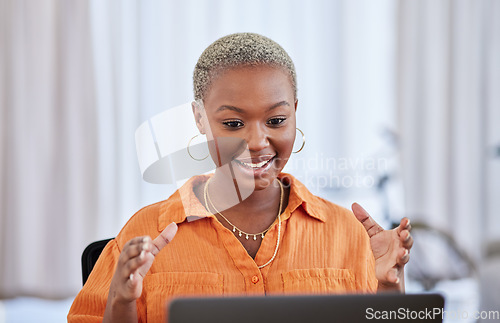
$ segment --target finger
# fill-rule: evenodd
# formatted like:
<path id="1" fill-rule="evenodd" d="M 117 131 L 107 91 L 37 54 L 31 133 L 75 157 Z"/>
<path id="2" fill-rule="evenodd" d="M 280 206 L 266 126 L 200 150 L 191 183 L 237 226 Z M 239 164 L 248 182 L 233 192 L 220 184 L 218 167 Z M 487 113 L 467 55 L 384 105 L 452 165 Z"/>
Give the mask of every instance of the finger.
<path id="1" fill-rule="evenodd" d="M 141 250 L 142 250 L 141 245 L 142 242 L 145 237 L 137 237 L 128 241 L 124 246 L 121 253 L 120 254 L 118 264 L 120 268 L 123 268 L 125 265 L 130 259 L 135 257 L 140 254 Z"/>
<path id="2" fill-rule="evenodd" d="M 151 251 L 151 253 L 155 256 L 172 240 L 177 232 L 178 227 L 177 226 L 175 222 L 173 222 L 167 226 L 153 241 L 153 247 Z"/>
<path id="3" fill-rule="evenodd" d="M 131 273 L 130 274 L 127 278 L 127 279 L 126 283 L 130 285 L 128 286 L 133 289 L 137 287 L 137 285 L 141 282 L 144 277 L 145 276 L 140 273 L 140 270 L 136 270 L 135 272 Z M 151 254 L 150 252 L 149 255 L 154 258 Z"/>
<path id="4" fill-rule="evenodd" d="M 399 283 L 399 278 L 397 275 L 398 272 L 396 268 L 392 267 L 394 268 L 389 269 L 389 270 L 387 273 L 387 281 L 388 283 L 397 284 Z"/>
<path id="5" fill-rule="evenodd" d="M 397 229 L 398 234 L 401 233 L 402 230 L 406 230 L 410 231 L 411 230 L 410 219 L 405 217 L 402 219 L 401 219 L 400 223 Z"/>
<path id="6" fill-rule="evenodd" d="M 412 236 L 410 232 L 406 230 L 403 230 L 400 235 L 400 241 L 402 242 L 402 246 L 408 250 L 412 248 L 414 241 Z"/>
<path id="7" fill-rule="evenodd" d="M 369 215 L 367 211 L 362 208 L 359 204 L 353 202 L 352 206 L 352 210 L 357 219 L 362 223 L 370 238 L 380 232 L 384 231 L 384 230 L 374 219 Z"/>
<path id="8" fill-rule="evenodd" d="M 139 255 L 127 261 L 124 267 L 123 277 L 127 279 L 130 278 L 130 274 L 135 274 L 138 269 L 147 262 L 147 254 L 151 254 L 145 250 L 142 250 Z"/>
<path id="9" fill-rule="evenodd" d="M 131 273 L 130 274 L 128 277 L 128 283 L 132 286 L 130 287 L 135 287 L 135 286 L 139 281 L 140 276 L 138 275 L 138 271 Z"/>
<path id="10" fill-rule="evenodd" d="M 146 275 L 154 261 L 155 257 L 152 252 L 146 252 L 145 256 L 145 260 L 144 262 L 138 269 L 135 273 L 134 275 L 143 277 Z M 155 247 L 152 249 L 154 250 L 157 248 Z"/>
<path id="11" fill-rule="evenodd" d="M 127 248 L 124 248 L 124 252 L 125 256 L 126 256 L 125 261 L 127 261 L 132 258 L 137 257 L 143 250 L 150 251 L 152 248 L 152 241 L 150 237 L 149 236 L 145 236 L 143 237 L 139 237 L 140 239 L 133 243 L 128 245 Z"/>
<path id="12" fill-rule="evenodd" d="M 408 249 L 403 249 L 405 250 L 402 256 L 403 257 L 400 257 L 397 263 L 398 263 L 398 265 L 402 267 L 403 266 L 407 264 L 405 263 L 408 263 L 410 257 Z"/>
<path id="13" fill-rule="evenodd" d="M 145 238 L 147 238 L 147 236 L 139 236 L 141 237 L 136 237 L 130 240 L 123 246 L 123 250 L 125 250 L 131 247 L 136 246 L 142 244 Z"/>

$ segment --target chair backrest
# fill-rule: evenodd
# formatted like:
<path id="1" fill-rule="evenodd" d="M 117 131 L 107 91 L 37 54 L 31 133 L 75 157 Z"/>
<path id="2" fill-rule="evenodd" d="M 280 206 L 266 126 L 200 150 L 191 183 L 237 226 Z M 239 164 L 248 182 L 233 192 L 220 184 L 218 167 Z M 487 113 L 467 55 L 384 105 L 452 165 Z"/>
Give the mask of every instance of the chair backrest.
<path id="1" fill-rule="evenodd" d="M 87 246 L 83 252 L 81 260 L 82 264 L 82 277 L 83 285 L 85 284 L 91 272 L 101 253 L 104 248 L 109 241 L 114 238 L 110 238 L 108 239 L 100 240 L 92 243 Z"/>

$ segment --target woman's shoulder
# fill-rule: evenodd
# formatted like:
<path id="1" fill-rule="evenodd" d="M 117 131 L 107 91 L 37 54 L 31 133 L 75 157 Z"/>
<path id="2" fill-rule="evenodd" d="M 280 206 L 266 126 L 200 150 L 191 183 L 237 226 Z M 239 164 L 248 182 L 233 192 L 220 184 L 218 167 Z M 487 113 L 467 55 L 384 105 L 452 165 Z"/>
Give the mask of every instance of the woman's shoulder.
<path id="1" fill-rule="evenodd" d="M 142 236 L 149 236 L 153 239 L 160 234 L 167 225 L 173 222 L 179 224 L 187 219 L 186 214 L 190 214 L 197 208 L 202 207 L 196 203 L 197 199 L 194 192 L 194 187 L 204 182 L 212 175 L 199 175 L 194 176 L 189 179 L 167 199 L 144 207 L 135 213 L 128 221 L 121 230 L 115 239 L 119 247 L 123 246 L 126 242 L 135 237 Z"/>

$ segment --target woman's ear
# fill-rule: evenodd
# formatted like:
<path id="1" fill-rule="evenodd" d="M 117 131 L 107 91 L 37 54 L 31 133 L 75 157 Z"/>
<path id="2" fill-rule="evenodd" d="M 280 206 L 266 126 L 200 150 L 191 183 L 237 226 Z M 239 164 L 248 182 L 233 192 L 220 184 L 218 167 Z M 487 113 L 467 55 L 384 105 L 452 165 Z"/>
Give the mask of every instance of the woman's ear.
<path id="1" fill-rule="evenodd" d="M 295 112 L 297 109 L 298 103 L 298 99 L 296 99 L 295 102 Z"/>
<path id="2" fill-rule="evenodd" d="M 205 125 L 207 121 L 206 118 L 206 113 L 204 108 L 200 100 L 198 100 L 192 102 L 192 109 L 195 120 L 196 125 L 201 134 L 206 134 Z"/>

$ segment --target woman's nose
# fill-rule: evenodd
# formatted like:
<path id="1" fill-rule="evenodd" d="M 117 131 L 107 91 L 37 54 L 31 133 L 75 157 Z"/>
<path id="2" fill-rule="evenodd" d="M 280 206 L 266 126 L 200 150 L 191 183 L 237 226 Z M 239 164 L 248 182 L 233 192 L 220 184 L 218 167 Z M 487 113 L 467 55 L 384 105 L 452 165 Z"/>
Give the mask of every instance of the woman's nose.
<path id="1" fill-rule="evenodd" d="M 248 133 L 246 137 L 247 144 L 250 151 L 260 151 L 268 147 L 269 146 L 268 135 L 267 131 L 259 126 L 255 126 L 253 127 L 249 127 L 249 129 Z"/>

